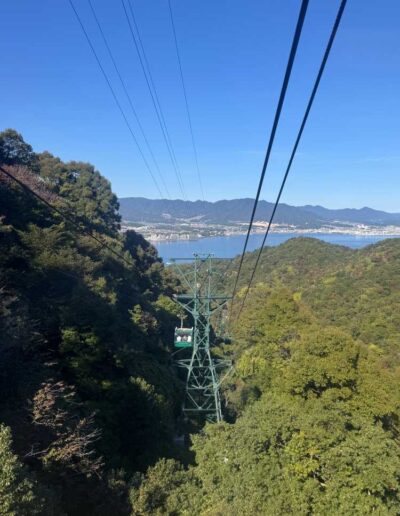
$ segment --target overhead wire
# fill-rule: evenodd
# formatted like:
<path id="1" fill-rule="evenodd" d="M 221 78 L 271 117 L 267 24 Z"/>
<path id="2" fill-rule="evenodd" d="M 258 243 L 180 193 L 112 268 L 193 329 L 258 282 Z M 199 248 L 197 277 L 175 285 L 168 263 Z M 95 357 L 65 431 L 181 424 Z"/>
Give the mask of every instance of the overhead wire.
<path id="1" fill-rule="evenodd" d="M 182 177 L 170 136 L 163 112 L 155 86 L 150 68 L 148 62 L 146 54 L 140 35 L 133 8 L 131 3 L 129 0 L 127 4 L 137 33 L 136 37 L 124 0 L 121 0 L 122 7 L 126 18 L 131 36 L 147 86 L 156 115 L 170 158 L 177 180 L 179 188 L 184 199 L 186 199 L 186 195 Z M 143 54 L 142 58 L 141 50 Z"/>
<path id="2" fill-rule="evenodd" d="M 144 154 L 140 144 L 135 135 L 130 123 L 122 106 L 120 103 L 108 76 L 97 54 L 92 42 L 78 13 L 72 1 L 73 0 L 69 0 L 69 4 L 74 12 L 78 22 L 88 43 L 90 48 L 101 71 L 110 91 L 119 111 L 120 111 L 126 125 L 137 148 L 160 196 L 162 199 L 164 197 L 158 183 L 152 170 Z"/>
<path id="3" fill-rule="evenodd" d="M 197 148 L 194 135 L 191 116 L 189 106 L 185 82 L 184 78 L 182 65 L 178 43 L 171 2 L 171 0 L 168 0 L 169 9 L 172 28 L 174 39 L 177 58 L 179 66 L 180 75 L 183 92 L 188 120 L 191 137 L 192 144 L 195 160 L 195 162 L 200 189 L 203 201 L 205 200 L 203 185 L 200 171 Z"/>
<path id="4" fill-rule="evenodd" d="M 267 168 L 272 148 L 284 101 L 288 85 L 300 38 L 309 2 L 309 0 L 302 0 L 294 35 L 283 81 L 271 131 L 267 149 L 254 202 L 251 216 L 240 261 L 238 270 L 234 285 L 233 293 L 233 297 L 235 296 L 239 279 L 243 264 L 244 257 L 246 252 L 250 234 L 254 221 L 256 211 Z"/>
<path id="5" fill-rule="evenodd" d="M 108 250 L 132 268 L 133 263 L 120 253 L 116 251 L 104 241 L 98 237 L 88 228 L 77 223 L 72 216 L 69 215 L 50 203 L 27 185 L 1 166 L 0 167 L 0 171 L 16 183 L 26 192 L 34 196 L 51 210 L 55 212 L 65 220 L 76 228 L 78 232 L 83 233 L 91 238 L 103 247 Z"/>
<path id="6" fill-rule="evenodd" d="M 239 312 L 237 316 L 238 318 L 242 311 L 254 278 L 271 226 L 284 188 L 299 144 L 306 124 L 323 74 L 325 69 L 326 64 L 329 57 L 332 46 L 340 24 L 347 0 L 342 0 L 339 7 L 337 14 L 321 63 L 304 115 L 290 157 L 273 209 L 264 237 L 260 248 L 258 252 L 255 264 L 253 268 L 252 273 L 243 298 Z"/>
<path id="7" fill-rule="evenodd" d="M 93 5 L 92 0 L 88 0 L 89 5 L 101 35 L 109 56 L 113 64 L 115 70 L 125 94 L 139 128 L 149 153 L 151 156 L 168 198 L 171 198 L 167 185 L 162 174 L 159 166 L 153 151 L 151 147 L 137 112 L 134 106 L 132 99 L 125 82 L 122 76 L 102 27 L 97 15 L 96 11 Z"/>
<path id="8" fill-rule="evenodd" d="M 171 152 L 173 160 L 180 175 L 180 170 L 179 166 L 171 139 L 160 102 L 158 94 L 157 89 L 154 82 L 153 77 L 150 66 L 145 49 L 143 44 L 139 27 L 133 7 L 133 0 L 128 0 L 128 6 L 136 32 L 139 45 L 142 53 L 143 61 L 145 65 L 151 87 L 154 94 L 154 97 L 163 126 L 165 129 L 165 133 Z M 140 54 L 138 51 L 137 46 L 136 49 L 140 58 Z M 180 176 L 181 181 L 183 186 L 182 176 Z"/>

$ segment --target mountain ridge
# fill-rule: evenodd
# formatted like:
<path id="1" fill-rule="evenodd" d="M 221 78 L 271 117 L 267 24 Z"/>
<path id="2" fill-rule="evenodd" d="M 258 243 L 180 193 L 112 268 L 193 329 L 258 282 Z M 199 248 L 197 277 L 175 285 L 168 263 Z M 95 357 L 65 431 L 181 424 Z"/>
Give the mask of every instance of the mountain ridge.
<path id="1" fill-rule="evenodd" d="M 248 222 L 255 199 L 247 198 L 214 201 L 191 201 L 160 199 L 149 199 L 142 197 L 119 198 L 121 216 L 124 221 L 134 222 L 145 221 L 154 223 L 197 220 L 203 223 L 224 224 L 238 224 Z M 330 209 L 317 205 L 293 206 L 282 202 L 277 209 L 274 222 L 278 224 L 284 224 L 310 228 L 317 228 L 335 223 L 340 225 L 351 224 L 361 224 L 379 226 L 391 225 L 400 226 L 400 213 L 391 213 L 366 207 L 359 208 Z M 273 207 L 273 203 L 263 200 L 258 205 L 255 220 L 264 222 L 269 220 Z"/>

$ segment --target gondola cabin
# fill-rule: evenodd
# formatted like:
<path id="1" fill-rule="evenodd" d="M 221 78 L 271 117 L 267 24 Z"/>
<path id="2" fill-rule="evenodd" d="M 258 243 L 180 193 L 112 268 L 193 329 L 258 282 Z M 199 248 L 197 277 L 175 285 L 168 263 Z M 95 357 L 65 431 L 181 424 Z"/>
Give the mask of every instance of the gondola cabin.
<path id="1" fill-rule="evenodd" d="M 192 346 L 193 342 L 193 328 L 184 328 L 180 327 L 182 328 L 175 328 L 174 343 L 175 347 L 180 348 L 188 348 Z"/>

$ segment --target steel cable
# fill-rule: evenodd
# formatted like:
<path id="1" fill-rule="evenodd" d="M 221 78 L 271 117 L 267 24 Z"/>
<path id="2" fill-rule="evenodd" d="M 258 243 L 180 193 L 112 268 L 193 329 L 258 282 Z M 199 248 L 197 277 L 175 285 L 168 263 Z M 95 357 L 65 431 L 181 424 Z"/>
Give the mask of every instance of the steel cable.
<path id="1" fill-rule="evenodd" d="M 343 13 L 346 5 L 347 0 L 342 0 L 330 35 L 318 73 L 306 109 L 288 164 L 278 193 L 270 219 L 260 248 L 256 260 L 239 312 L 237 317 L 239 317 L 242 311 L 254 278 L 257 267 L 259 263 L 264 246 L 266 241 L 284 188 L 295 156 L 310 112 L 325 68 Z"/>

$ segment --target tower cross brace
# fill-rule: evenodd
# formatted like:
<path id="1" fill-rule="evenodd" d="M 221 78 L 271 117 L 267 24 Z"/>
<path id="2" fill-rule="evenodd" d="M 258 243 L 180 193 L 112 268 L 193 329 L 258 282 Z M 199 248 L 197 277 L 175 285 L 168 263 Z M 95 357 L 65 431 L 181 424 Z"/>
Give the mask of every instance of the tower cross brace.
<path id="1" fill-rule="evenodd" d="M 213 279 L 216 273 L 213 269 L 213 256 L 209 254 L 205 255 L 194 254 L 191 268 L 182 268 L 179 264 L 179 259 L 171 260 L 175 265 L 187 290 L 187 294 L 178 294 L 173 296 L 174 300 L 181 305 L 183 309 L 193 317 L 193 344 L 191 348 L 191 356 L 175 360 L 177 365 L 187 370 L 183 411 L 188 416 L 203 415 L 208 421 L 217 422 L 223 421 L 222 415 L 220 394 L 221 374 L 224 370 L 230 369 L 231 361 L 213 358 L 211 351 L 210 334 L 211 325 L 210 320 L 212 315 L 223 308 L 231 297 L 216 294 L 213 290 Z"/>

